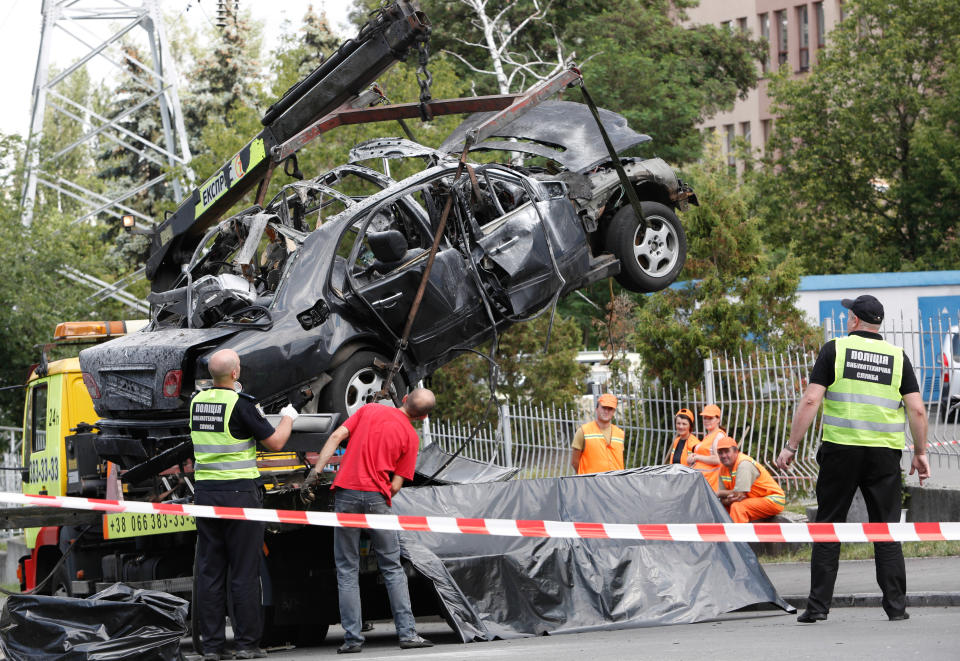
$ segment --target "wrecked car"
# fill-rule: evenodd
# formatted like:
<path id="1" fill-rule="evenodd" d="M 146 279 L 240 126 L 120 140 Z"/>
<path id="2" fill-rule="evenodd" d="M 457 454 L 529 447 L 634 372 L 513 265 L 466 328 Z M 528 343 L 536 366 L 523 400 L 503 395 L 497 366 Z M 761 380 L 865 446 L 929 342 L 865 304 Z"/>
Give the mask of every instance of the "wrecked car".
<path id="1" fill-rule="evenodd" d="M 109 428 L 115 421 L 145 417 L 184 418 L 190 392 L 205 385 L 205 358 L 216 349 L 231 348 L 239 352 L 246 373 L 258 375 L 244 386 L 271 412 L 286 403 L 294 391 L 313 393 L 303 411 L 351 414 L 384 386 L 385 365 L 394 355 L 424 270 L 444 201 L 452 195 L 453 204 L 393 388 L 403 390 L 498 331 L 541 312 L 566 293 L 612 275 L 635 291 L 659 290 L 673 282 L 685 259 L 686 240 L 675 210 L 697 199 L 661 159 L 624 159 L 625 168 L 640 193 L 647 226 L 641 236 L 640 225 L 590 128 L 584 105 L 550 101 L 528 112 L 514 137 L 522 142 L 480 142 L 474 149 L 508 149 L 539 157 L 543 165 L 475 164 L 457 180 L 457 136 L 470 128 L 468 119 L 438 151 L 400 139 L 373 140 L 355 148 L 348 163 L 312 179 L 290 183 L 264 208 L 253 207 L 216 224 L 197 244 L 175 288 L 150 294 L 153 318 L 147 330 L 86 351 L 80 357 L 99 413 Z M 399 182 L 360 162 L 399 156 L 431 158 L 437 164 Z M 618 150 L 650 139 L 629 129 L 621 116 L 604 110 L 603 119 Z M 136 458 L 116 448 L 106 456 L 126 467 L 146 458 L 135 443 Z M 166 421 L 167 433 L 182 438 L 186 431 Z M 156 430 L 140 425 L 143 434 L 161 440 Z M 577 136 L 570 148 L 563 146 L 562 134 Z"/>

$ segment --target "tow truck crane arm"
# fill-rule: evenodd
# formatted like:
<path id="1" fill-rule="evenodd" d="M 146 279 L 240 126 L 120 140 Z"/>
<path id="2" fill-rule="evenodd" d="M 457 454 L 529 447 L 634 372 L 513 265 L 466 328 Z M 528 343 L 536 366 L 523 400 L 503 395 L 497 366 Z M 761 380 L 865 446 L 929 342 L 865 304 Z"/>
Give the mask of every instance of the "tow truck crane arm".
<path id="1" fill-rule="evenodd" d="M 412 47 L 427 40 L 430 30 L 429 20 L 408 0 L 398 0 L 379 11 L 360 31 L 356 38 L 344 42 L 338 50 L 311 73 L 287 91 L 267 112 L 262 120 L 264 129 L 187 198 L 172 215 L 159 225 L 154 235 L 145 271 L 154 291 L 163 291 L 169 288 L 180 274 L 180 264 L 190 255 L 206 229 L 256 185 L 262 185 L 258 200 L 261 204 L 269 177 L 275 165 L 283 159 L 277 148 L 315 121 L 323 118 L 341 107 L 356 107 L 356 101 L 375 79 L 397 62 L 405 58 Z"/>

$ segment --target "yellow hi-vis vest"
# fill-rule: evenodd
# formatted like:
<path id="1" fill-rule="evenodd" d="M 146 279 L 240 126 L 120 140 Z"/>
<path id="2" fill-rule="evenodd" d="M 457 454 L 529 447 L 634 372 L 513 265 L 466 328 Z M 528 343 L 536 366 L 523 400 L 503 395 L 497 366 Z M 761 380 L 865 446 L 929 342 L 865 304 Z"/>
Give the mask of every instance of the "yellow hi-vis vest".
<path id="1" fill-rule="evenodd" d="M 236 392 L 222 388 L 213 388 L 199 392 L 193 397 L 190 407 L 190 426 L 195 458 L 194 475 L 195 480 L 210 480 L 257 479 L 259 475 L 256 460 L 256 445 L 253 438 L 238 439 L 232 436 L 229 429 L 230 418 L 239 396 Z"/>
<path id="2" fill-rule="evenodd" d="M 611 423 L 611 438 L 609 446 L 603 431 L 594 420 L 582 426 L 584 434 L 584 445 L 579 464 L 578 474 L 583 474 L 619 470 L 624 470 L 624 459 L 623 455 L 625 434 L 622 429 Z"/>
<path id="3" fill-rule="evenodd" d="M 892 448 L 902 450 L 905 445 L 905 414 L 900 393 L 903 364 L 903 350 L 883 340 L 852 335 L 836 339 L 835 381 L 826 391 L 823 409 L 823 440 L 837 444 Z"/>

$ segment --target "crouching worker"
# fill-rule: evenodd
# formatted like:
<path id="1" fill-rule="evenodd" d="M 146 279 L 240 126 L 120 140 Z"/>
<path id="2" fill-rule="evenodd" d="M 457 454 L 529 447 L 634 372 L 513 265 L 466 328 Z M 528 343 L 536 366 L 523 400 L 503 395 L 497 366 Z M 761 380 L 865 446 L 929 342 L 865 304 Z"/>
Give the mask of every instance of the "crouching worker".
<path id="1" fill-rule="evenodd" d="M 721 463 L 720 472 L 720 480 L 721 488 L 718 495 L 735 523 L 746 523 L 774 516 L 782 511 L 785 505 L 785 493 L 766 468 L 749 456 L 739 451 L 736 441 L 726 436 L 718 442 L 717 453 Z"/>

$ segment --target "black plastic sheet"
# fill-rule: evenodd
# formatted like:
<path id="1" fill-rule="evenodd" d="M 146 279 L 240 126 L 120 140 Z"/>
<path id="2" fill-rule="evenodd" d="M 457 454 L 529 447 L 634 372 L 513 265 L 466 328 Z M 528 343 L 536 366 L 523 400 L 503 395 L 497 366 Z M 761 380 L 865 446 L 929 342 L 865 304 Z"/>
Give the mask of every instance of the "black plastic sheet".
<path id="1" fill-rule="evenodd" d="M 781 599 L 747 544 L 626 540 L 543 538 L 400 532 L 403 551 L 417 570 L 434 584 L 451 626 L 466 641 L 698 622 L 750 606 L 769 604 L 792 613 L 794 609 Z M 574 477 L 403 489 L 393 500 L 395 513 L 413 515 L 643 524 L 730 522 L 725 510 L 700 473 L 683 466 L 665 466 Z"/>
<path id="2" fill-rule="evenodd" d="M 416 485 L 424 484 L 429 480 L 434 484 L 483 483 L 507 480 L 515 476 L 520 469 L 514 468 L 506 468 L 493 464 L 479 461 L 462 456 L 455 456 L 445 451 L 436 443 L 432 443 L 418 452 L 414 483 Z"/>
<path id="3" fill-rule="evenodd" d="M 188 601 L 160 591 L 136 590 L 122 584 L 115 584 L 85 599 L 36 595 L 13 595 L 8 598 L 0 615 L 0 648 L 8 659 L 19 661 L 43 659 L 47 661 L 109 661 L 126 659 L 174 661 L 180 658 L 179 641 L 187 632 Z"/>

